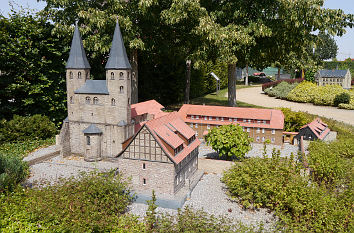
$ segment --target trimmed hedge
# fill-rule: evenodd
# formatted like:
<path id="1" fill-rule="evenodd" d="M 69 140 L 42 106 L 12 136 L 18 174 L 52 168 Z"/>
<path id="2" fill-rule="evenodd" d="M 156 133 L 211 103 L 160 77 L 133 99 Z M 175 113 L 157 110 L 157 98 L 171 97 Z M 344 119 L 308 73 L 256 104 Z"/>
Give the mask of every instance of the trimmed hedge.
<path id="1" fill-rule="evenodd" d="M 55 124 L 49 120 L 48 116 L 37 115 L 30 116 L 26 117 L 20 116 L 15 115 L 12 120 L 9 121 L 3 120 L 0 125 L 0 143 L 13 142 L 20 142 L 28 140 L 46 139 L 52 137 L 56 134 L 57 130 Z"/>
<path id="2" fill-rule="evenodd" d="M 282 82 L 277 85 L 277 86 L 265 89 L 264 92 L 270 96 L 282 99 L 286 99 L 289 92 L 293 90 L 298 84 L 299 83 L 295 83 L 291 84 L 286 82 Z"/>
<path id="3" fill-rule="evenodd" d="M 287 99 L 290 100 L 297 102 L 302 102 L 309 103 L 313 102 L 316 92 L 317 85 L 311 82 L 305 81 L 303 81 L 295 88 L 288 94 Z"/>

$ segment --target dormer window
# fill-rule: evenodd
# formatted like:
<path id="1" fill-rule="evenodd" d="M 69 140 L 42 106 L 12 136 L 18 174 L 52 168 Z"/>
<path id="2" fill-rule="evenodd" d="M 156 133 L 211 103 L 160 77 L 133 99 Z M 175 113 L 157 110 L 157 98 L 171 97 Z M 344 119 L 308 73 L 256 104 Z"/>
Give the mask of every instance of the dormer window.
<path id="1" fill-rule="evenodd" d="M 78 79 L 79 79 L 83 78 L 81 76 L 81 72 L 78 72 Z"/>
<path id="2" fill-rule="evenodd" d="M 99 98 L 95 97 L 93 99 L 93 104 L 97 105 L 98 103 L 98 99 Z"/>
<path id="3" fill-rule="evenodd" d="M 124 87 L 122 86 L 120 86 L 120 94 L 124 93 Z"/>
<path id="4" fill-rule="evenodd" d="M 112 98 L 111 101 L 111 105 L 114 106 L 116 105 L 116 102 L 114 98 Z"/>
<path id="5" fill-rule="evenodd" d="M 73 73 L 71 71 L 69 74 L 69 78 L 72 79 L 73 79 Z"/>
<path id="6" fill-rule="evenodd" d="M 111 80 L 114 80 L 115 79 L 114 74 L 114 72 L 111 72 Z"/>
<path id="7" fill-rule="evenodd" d="M 119 79 L 122 79 L 120 80 L 124 79 L 124 73 L 122 72 L 120 72 L 119 77 Z"/>
<path id="8" fill-rule="evenodd" d="M 89 98 L 91 97 L 86 97 L 85 99 L 85 103 L 88 104 L 90 104 L 91 99 Z"/>

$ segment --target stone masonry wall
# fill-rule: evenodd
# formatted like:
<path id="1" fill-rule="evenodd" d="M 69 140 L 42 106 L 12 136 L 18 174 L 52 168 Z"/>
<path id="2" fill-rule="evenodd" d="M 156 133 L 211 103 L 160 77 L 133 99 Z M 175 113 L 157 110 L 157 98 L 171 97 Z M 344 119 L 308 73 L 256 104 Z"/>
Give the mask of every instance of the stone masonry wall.
<path id="1" fill-rule="evenodd" d="M 118 160 L 119 169 L 126 177 L 131 177 L 132 187 L 135 191 L 150 192 L 154 190 L 159 193 L 174 194 L 174 183 L 175 171 L 174 164 L 170 163 L 166 163 L 146 161 L 127 159 L 120 157 Z M 143 183 L 145 178 L 146 184 Z M 145 169 L 144 169 L 143 165 L 145 163 Z"/>

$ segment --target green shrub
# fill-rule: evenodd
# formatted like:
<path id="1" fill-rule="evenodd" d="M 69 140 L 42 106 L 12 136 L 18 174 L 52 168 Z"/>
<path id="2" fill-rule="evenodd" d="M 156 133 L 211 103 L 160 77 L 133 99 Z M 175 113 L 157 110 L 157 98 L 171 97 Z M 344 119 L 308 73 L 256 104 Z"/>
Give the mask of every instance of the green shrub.
<path id="1" fill-rule="evenodd" d="M 78 178 L 61 179 L 58 184 L 40 189 L 36 188 L 28 191 L 28 195 L 31 202 L 29 206 L 29 212 L 36 216 L 42 221 L 51 225 L 59 231 L 82 232 L 91 232 L 110 231 L 119 221 L 120 217 L 127 211 L 127 206 L 132 202 L 132 197 L 128 188 L 128 183 L 122 180 L 120 175 L 115 176 L 113 171 L 109 173 L 101 173 L 95 172 L 82 175 Z"/>
<path id="2" fill-rule="evenodd" d="M 341 93 L 336 95 L 334 99 L 334 106 L 338 106 L 340 104 L 349 104 L 350 102 L 350 94 L 348 93 L 343 92 Z"/>
<path id="3" fill-rule="evenodd" d="M 57 131 L 54 123 L 50 121 L 48 117 L 40 115 L 37 115 L 26 117 L 19 116 L 15 115 L 13 119 L 9 121 L 3 121 L 0 125 L 0 143 L 9 142 L 16 142 L 28 140 L 45 139 L 52 137 L 56 134 Z"/>
<path id="4" fill-rule="evenodd" d="M 295 88 L 298 84 L 299 83 L 296 83 L 290 84 L 286 82 L 282 82 L 276 86 L 275 87 L 266 89 L 264 92 L 270 96 L 276 97 L 282 99 L 286 99 L 287 96 L 289 92 Z"/>
<path id="5" fill-rule="evenodd" d="M 301 129 L 300 128 L 309 123 L 312 121 L 312 118 L 311 118 L 306 114 L 302 112 L 295 112 L 288 108 L 281 108 L 282 113 L 283 111 L 284 117 L 284 131 L 289 132 L 297 132 Z"/>
<path id="6" fill-rule="evenodd" d="M 206 142 L 212 146 L 213 150 L 217 151 L 220 157 L 226 156 L 226 159 L 231 159 L 233 158 L 240 159 L 244 158 L 245 154 L 251 149 L 251 143 L 252 139 L 249 137 L 248 133 L 243 131 L 242 127 L 239 125 L 235 125 L 232 124 L 228 125 L 224 125 L 217 127 L 213 128 L 206 136 Z"/>
<path id="7" fill-rule="evenodd" d="M 317 86 L 316 90 L 315 88 L 315 93 L 313 101 L 314 104 L 318 105 L 322 105 L 333 106 L 334 104 L 334 100 L 336 96 L 337 95 L 344 92 L 348 92 L 341 87 L 342 86 L 336 85 L 327 85 L 325 86 Z"/>
<path id="8" fill-rule="evenodd" d="M 350 102 L 348 104 L 344 104 L 344 103 L 339 104 L 339 108 L 351 110 L 354 110 L 354 89 L 353 89 L 349 91 L 350 98 Z"/>
<path id="9" fill-rule="evenodd" d="M 22 157 L 14 155 L 6 155 L 6 156 L 0 153 L 0 193 L 4 191 L 11 191 L 17 184 L 21 182 L 27 177 L 28 173 L 28 167 L 27 163 L 22 160 Z"/>
<path id="10" fill-rule="evenodd" d="M 352 207 L 353 196 L 351 196 L 352 192 L 348 189 L 344 189 L 340 194 L 329 191 L 324 186 L 320 186 L 315 183 L 310 182 L 309 177 L 305 175 L 302 164 L 293 159 L 280 158 L 278 154 L 274 150 L 271 158 L 253 158 L 245 160 L 241 165 L 235 164 L 230 170 L 225 172 L 222 180 L 226 185 L 231 195 L 236 198 L 245 208 L 256 207 L 254 208 L 265 207 L 274 210 L 279 218 L 282 227 L 282 231 L 297 232 L 343 232 L 353 230 Z"/>
<path id="11" fill-rule="evenodd" d="M 309 103 L 313 102 L 316 92 L 317 85 L 311 82 L 305 81 L 303 81 L 298 85 L 288 94 L 287 99 L 292 100 L 290 101 L 301 102 Z"/>

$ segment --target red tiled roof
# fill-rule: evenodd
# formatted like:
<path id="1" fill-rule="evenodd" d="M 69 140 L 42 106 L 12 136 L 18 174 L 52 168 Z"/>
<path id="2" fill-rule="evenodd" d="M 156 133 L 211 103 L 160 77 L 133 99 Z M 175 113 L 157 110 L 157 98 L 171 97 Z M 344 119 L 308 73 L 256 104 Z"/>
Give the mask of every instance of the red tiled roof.
<path id="1" fill-rule="evenodd" d="M 177 131 L 188 139 L 195 134 L 193 130 L 188 126 L 184 123 L 177 112 L 174 112 L 169 114 L 149 121 L 145 124 L 149 130 L 154 136 L 164 150 L 173 161 L 178 164 L 180 162 L 194 149 L 199 146 L 200 142 L 197 138 L 190 145 L 186 145 L 183 139 L 177 134 L 173 131 Z M 174 149 L 183 144 L 183 150 L 181 151 L 175 156 L 173 156 L 162 142 L 163 141 Z"/>
<path id="2" fill-rule="evenodd" d="M 205 105 L 192 105 L 184 104 L 178 112 L 182 118 L 185 122 L 196 123 L 208 124 L 215 125 L 226 125 L 231 123 L 235 124 L 236 122 L 209 120 L 204 120 L 203 118 L 195 119 L 187 119 L 187 115 L 209 116 L 216 117 L 236 118 L 241 119 L 266 120 L 271 122 L 269 124 L 256 123 L 240 122 L 236 123 L 242 126 L 263 128 L 280 129 L 284 129 L 284 116 L 281 110 L 271 109 L 244 108 L 238 107 L 211 106 Z"/>
<path id="3" fill-rule="evenodd" d="M 322 140 L 330 131 L 330 128 L 329 130 L 328 125 L 323 122 L 322 122 L 320 118 L 316 118 L 316 119 L 308 124 L 303 126 L 301 129 L 306 128 L 304 127 L 309 127 L 309 128 L 317 137 L 317 138 Z"/>
<path id="4" fill-rule="evenodd" d="M 162 112 L 161 109 L 163 109 L 165 107 L 163 106 L 155 100 L 149 100 L 147 101 L 134 104 L 131 105 L 131 117 L 133 117 L 147 113 L 155 115 L 156 114 Z"/>

